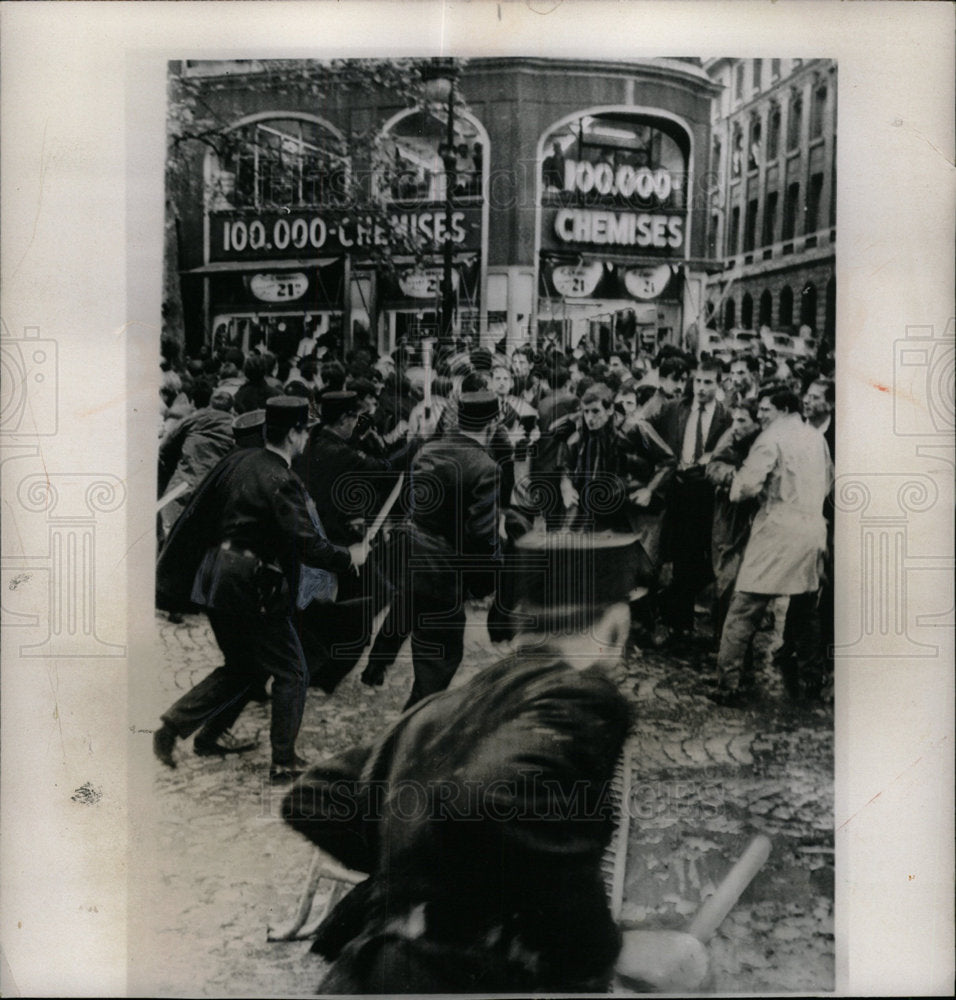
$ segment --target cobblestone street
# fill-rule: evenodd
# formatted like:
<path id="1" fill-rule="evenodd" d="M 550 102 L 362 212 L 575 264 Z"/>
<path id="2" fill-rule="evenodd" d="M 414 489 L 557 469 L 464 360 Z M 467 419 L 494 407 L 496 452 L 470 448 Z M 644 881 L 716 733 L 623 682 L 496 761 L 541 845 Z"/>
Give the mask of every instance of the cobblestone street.
<path id="1" fill-rule="evenodd" d="M 763 699 L 748 711 L 716 707 L 707 698 L 704 650 L 641 653 L 630 656 L 627 693 L 636 700 L 638 713 L 630 802 L 631 821 L 622 919 L 652 927 L 683 929 L 756 833 L 767 833 L 774 843 L 769 859 L 711 942 L 711 991 L 755 992 L 822 992 L 833 988 L 833 719 L 830 707 L 796 708 L 786 702 L 779 681 L 764 664 L 760 675 Z M 312 854 L 312 847 L 277 818 L 285 787 L 269 785 L 268 705 L 250 704 L 235 729 L 237 736 L 259 736 L 260 749 L 237 759 L 199 758 L 181 741 L 176 771 L 164 768 L 151 758 L 150 735 L 161 711 L 220 661 L 204 616 L 189 616 L 178 626 L 157 618 L 161 655 L 151 706 L 138 705 L 131 727 L 134 753 L 148 778 L 142 822 L 142 904 L 130 950 L 133 981 L 140 991 L 163 996 L 313 996 L 325 966 L 310 950 L 308 941 L 267 943 L 266 927 L 290 919 Z M 408 645 L 379 690 L 363 686 L 354 670 L 331 698 L 311 688 L 298 749 L 314 761 L 374 736 L 397 717 L 412 682 Z M 484 614 L 471 609 L 464 662 L 454 684 L 464 682 L 496 656 L 484 627 Z M 773 633 L 762 634 L 764 661 Z"/>

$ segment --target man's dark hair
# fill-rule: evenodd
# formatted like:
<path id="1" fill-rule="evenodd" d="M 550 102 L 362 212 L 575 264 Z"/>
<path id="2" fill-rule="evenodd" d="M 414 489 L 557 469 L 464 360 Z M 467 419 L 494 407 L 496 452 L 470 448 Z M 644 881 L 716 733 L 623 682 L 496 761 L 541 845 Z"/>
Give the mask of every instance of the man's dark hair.
<path id="1" fill-rule="evenodd" d="M 210 382 L 202 378 L 194 379 L 192 386 L 192 400 L 196 408 L 204 408 L 208 406 L 212 395 L 213 387 Z"/>
<path id="2" fill-rule="evenodd" d="M 479 371 L 472 371 L 465 375 L 461 384 L 461 392 L 463 393 L 483 391 L 488 389 L 488 379 L 486 373 Z"/>
<path id="3" fill-rule="evenodd" d="M 334 361 L 324 363 L 321 367 L 321 375 L 324 388 L 330 391 L 341 391 L 344 386 L 346 378 L 346 370 L 340 362 Z"/>
<path id="4" fill-rule="evenodd" d="M 659 371 L 659 377 L 668 378 L 676 378 L 682 376 L 686 377 L 689 371 L 689 366 L 683 357 L 674 356 L 664 357 L 660 364 Z"/>
<path id="5" fill-rule="evenodd" d="M 552 383 L 555 389 L 560 389 L 567 385 L 570 378 L 570 371 L 568 367 L 558 366 L 554 370 L 551 376 Z"/>
<path id="6" fill-rule="evenodd" d="M 771 403 L 778 411 L 790 413 L 797 413 L 801 412 L 802 404 L 798 395 L 789 389 L 785 389 L 772 393 L 769 398 Z"/>
<path id="7" fill-rule="evenodd" d="M 702 359 L 696 363 L 695 371 L 708 372 L 712 372 L 719 376 L 725 372 L 723 364 L 718 358 L 713 358 Z"/>
<path id="8" fill-rule="evenodd" d="M 759 358 L 752 354 L 747 353 L 733 358 L 731 365 L 738 363 L 744 363 L 751 374 L 756 375 L 760 370 L 760 362 Z"/>
<path id="9" fill-rule="evenodd" d="M 246 360 L 243 369 L 244 374 L 249 383 L 254 384 L 259 384 L 264 383 L 265 377 L 269 372 L 271 367 L 267 358 L 261 355 L 250 354 Z"/>
<path id="10" fill-rule="evenodd" d="M 609 360 L 615 356 L 619 358 L 624 366 L 624 367 L 629 369 L 631 367 L 632 359 L 631 353 L 625 349 L 618 349 L 610 351 L 609 355 Z"/>
<path id="11" fill-rule="evenodd" d="M 656 394 L 657 390 L 656 386 L 643 384 L 645 385 L 638 385 L 636 391 L 636 397 L 638 406 L 642 406 L 646 403 Z"/>
<path id="12" fill-rule="evenodd" d="M 784 382 L 775 379 L 767 382 L 761 385 L 758 390 L 757 397 L 759 401 L 767 397 L 773 397 L 774 394 L 784 391 L 789 391 L 789 387 Z"/>

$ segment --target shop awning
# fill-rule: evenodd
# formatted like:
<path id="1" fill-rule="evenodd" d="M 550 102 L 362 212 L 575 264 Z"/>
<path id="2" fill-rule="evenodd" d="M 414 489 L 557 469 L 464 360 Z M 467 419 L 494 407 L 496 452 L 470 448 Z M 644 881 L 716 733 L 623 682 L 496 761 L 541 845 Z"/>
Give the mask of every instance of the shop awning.
<path id="1" fill-rule="evenodd" d="M 325 267 L 340 261 L 342 257 L 325 257 L 319 258 L 213 262 L 191 269 L 183 269 L 180 273 L 193 275 L 284 270 L 299 270 L 306 268 Z"/>

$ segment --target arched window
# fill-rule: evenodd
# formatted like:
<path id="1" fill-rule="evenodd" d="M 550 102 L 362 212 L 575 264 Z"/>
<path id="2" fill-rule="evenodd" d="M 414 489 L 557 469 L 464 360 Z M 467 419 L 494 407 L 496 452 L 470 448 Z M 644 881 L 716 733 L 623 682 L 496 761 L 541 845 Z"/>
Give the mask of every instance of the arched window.
<path id="1" fill-rule="evenodd" d="M 733 298 L 729 298 L 725 303 L 724 312 L 724 326 L 725 330 L 729 330 L 735 326 L 736 316 L 736 310 L 735 301 Z"/>
<path id="2" fill-rule="evenodd" d="M 708 300 L 706 304 L 705 311 L 706 318 L 705 325 L 707 329 L 716 329 L 717 325 L 717 313 L 713 301 Z"/>
<path id="3" fill-rule="evenodd" d="M 376 173 L 378 190 L 385 198 L 428 202 L 442 201 L 446 198 L 447 184 L 445 167 L 447 134 L 447 119 L 439 109 L 409 110 L 388 122 L 379 151 L 379 160 Z M 471 116 L 457 112 L 453 125 L 455 158 L 453 196 L 457 198 L 481 197 L 484 164 L 487 158 L 484 140 Z"/>
<path id="4" fill-rule="evenodd" d="M 278 114 L 274 116 L 258 116 L 229 130 L 222 135 L 221 156 L 213 158 L 209 175 L 211 204 L 216 208 L 288 208 L 341 202 L 347 198 L 348 159 L 343 139 L 332 127 L 312 118 Z"/>
<path id="5" fill-rule="evenodd" d="M 779 295 L 778 326 L 782 329 L 791 326 L 793 321 L 793 292 L 789 286 L 784 286 Z"/>
<path id="6" fill-rule="evenodd" d="M 764 290 L 760 297 L 758 323 L 760 327 L 772 325 L 772 296 L 769 290 Z"/>
<path id="7" fill-rule="evenodd" d="M 753 299 L 750 293 L 745 293 L 742 300 L 741 315 L 741 326 L 748 329 L 752 327 L 753 323 Z"/>
<path id="8" fill-rule="evenodd" d="M 803 288 L 801 294 L 800 321 L 800 326 L 805 325 L 810 327 L 812 332 L 816 327 L 817 295 L 815 285 L 808 281 Z"/>

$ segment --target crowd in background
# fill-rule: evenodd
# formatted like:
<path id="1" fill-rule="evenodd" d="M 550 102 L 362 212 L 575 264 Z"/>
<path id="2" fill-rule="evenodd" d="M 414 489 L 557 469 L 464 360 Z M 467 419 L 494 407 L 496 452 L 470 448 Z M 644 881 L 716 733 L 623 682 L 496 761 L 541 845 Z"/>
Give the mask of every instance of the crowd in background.
<path id="1" fill-rule="evenodd" d="M 497 495 L 502 559 L 515 538 L 532 529 L 631 533 L 639 537 L 645 558 L 632 593 L 636 643 L 661 648 L 695 640 L 695 607 L 710 597 L 719 680 L 714 698 L 737 706 L 748 699 L 753 685 L 753 637 L 775 596 L 791 597 L 783 644 L 775 658 L 793 698 L 825 698 L 830 680 L 826 649 L 832 641 L 832 465 L 835 432 L 833 358 L 825 344 L 815 357 L 786 359 L 757 342 L 730 358 L 690 353 L 667 343 L 652 353 L 619 345 L 601 352 L 589 337 L 565 350 L 552 337 L 537 345 L 474 347 L 467 339 L 435 346 L 426 360 L 420 347 L 402 344 L 387 356 L 363 342 L 344 352 L 333 334 L 303 338 L 294 357 L 228 348 L 184 357 L 174 341 L 163 343 L 158 494 L 176 497 L 161 507 L 159 535 L 167 534 L 195 487 L 236 442 L 270 398 L 284 394 L 307 400 L 314 423 L 311 452 L 299 469 L 332 541 L 346 546 L 362 536 L 393 483 L 422 444 L 456 427 L 460 394 L 490 390 L 498 399 L 498 418 L 487 448 L 499 468 Z M 376 503 L 351 517 L 332 481 L 337 474 L 367 475 Z"/>

